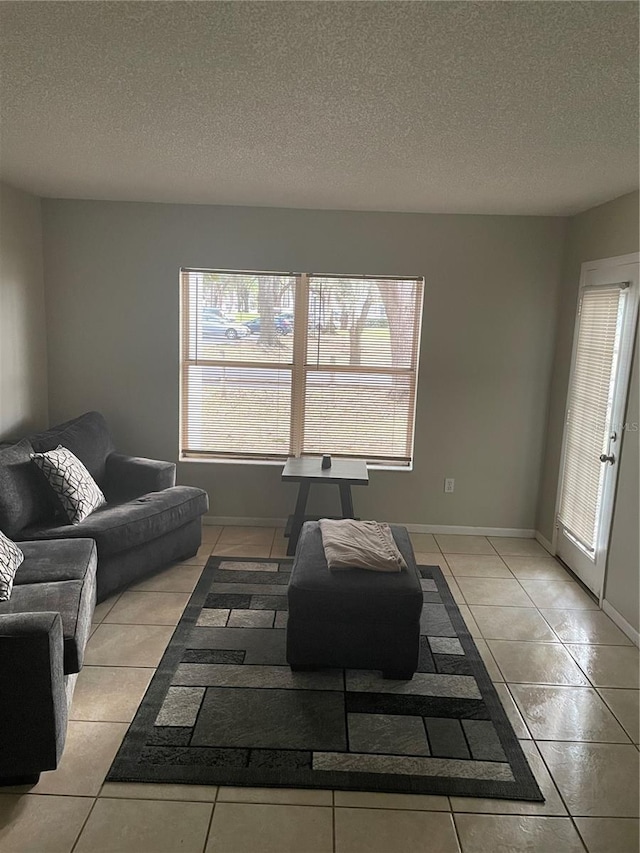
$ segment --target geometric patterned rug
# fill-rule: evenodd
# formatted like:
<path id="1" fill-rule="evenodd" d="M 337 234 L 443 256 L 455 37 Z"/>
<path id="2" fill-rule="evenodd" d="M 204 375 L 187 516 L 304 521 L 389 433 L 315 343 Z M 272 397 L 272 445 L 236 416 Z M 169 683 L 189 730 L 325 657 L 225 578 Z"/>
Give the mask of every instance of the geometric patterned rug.
<path id="1" fill-rule="evenodd" d="M 543 798 L 479 654 L 438 567 L 420 566 L 424 598 L 419 669 L 411 681 L 384 680 L 378 671 L 334 669 L 292 673 L 285 660 L 287 589 L 292 560 L 245 560 L 210 558 L 108 775 L 107 781 L 317 788 L 505 798 L 539 801 Z"/>

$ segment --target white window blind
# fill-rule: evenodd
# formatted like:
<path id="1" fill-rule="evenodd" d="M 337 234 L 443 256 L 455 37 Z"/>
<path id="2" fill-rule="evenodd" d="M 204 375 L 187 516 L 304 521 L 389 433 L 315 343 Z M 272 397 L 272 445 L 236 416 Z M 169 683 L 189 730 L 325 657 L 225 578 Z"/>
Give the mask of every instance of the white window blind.
<path id="1" fill-rule="evenodd" d="M 558 517 L 567 530 L 589 552 L 595 552 L 604 472 L 600 456 L 607 453 L 610 432 L 613 382 L 617 365 L 621 328 L 622 310 L 626 293 L 623 285 L 597 287 L 586 287 L 581 297 L 572 381 L 569 391 L 561 498 Z"/>
<path id="2" fill-rule="evenodd" d="M 184 269 L 181 274 L 181 454 L 183 458 L 282 459 L 292 455 L 329 453 L 398 466 L 408 466 L 412 461 L 423 284 L 422 278 L 388 278 L 200 270 Z"/>
<path id="3" fill-rule="evenodd" d="M 409 464 L 412 453 L 419 328 L 419 321 L 422 304 L 420 283 L 414 280 L 355 279 L 343 277 L 309 276 L 309 332 L 307 346 L 303 452 L 308 454 L 329 453 Z"/>
<path id="4" fill-rule="evenodd" d="M 291 348 L 282 343 L 275 329 L 275 304 L 286 304 L 290 311 L 295 301 L 295 276 L 283 275 L 183 270 L 182 275 L 182 339 L 181 448 L 183 456 L 260 459 L 287 457 L 290 441 L 292 358 Z M 258 300 L 265 304 L 273 326 L 266 331 L 251 334 L 241 321 L 247 313 L 237 309 L 257 306 Z"/>

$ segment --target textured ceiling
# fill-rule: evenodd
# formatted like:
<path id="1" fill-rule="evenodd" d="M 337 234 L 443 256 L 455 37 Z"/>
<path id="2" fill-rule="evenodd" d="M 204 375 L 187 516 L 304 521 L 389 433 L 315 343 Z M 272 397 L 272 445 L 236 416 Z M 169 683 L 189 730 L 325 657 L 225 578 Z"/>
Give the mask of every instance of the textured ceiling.
<path id="1" fill-rule="evenodd" d="M 569 214 L 630 191 L 638 186 L 638 5 L 625 2 L 175 2 L 0 2 L 1 120 L 0 175 L 10 183 L 44 196 L 346 209 L 484 213 Z"/>

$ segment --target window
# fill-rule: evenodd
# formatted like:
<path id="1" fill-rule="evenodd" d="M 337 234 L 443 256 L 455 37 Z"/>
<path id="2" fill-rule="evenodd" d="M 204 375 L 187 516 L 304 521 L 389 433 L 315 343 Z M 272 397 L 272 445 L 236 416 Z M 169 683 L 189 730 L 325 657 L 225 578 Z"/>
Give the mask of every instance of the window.
<path id="1" fill-rule="evenodd" d="M 281 460 L 293 455 L 329 454 L 365 459 L 369 462 L 407 468 L 412 463 L 419 345 L 424 279 L 182 269 L 181 276 L 181 459 Z"/>

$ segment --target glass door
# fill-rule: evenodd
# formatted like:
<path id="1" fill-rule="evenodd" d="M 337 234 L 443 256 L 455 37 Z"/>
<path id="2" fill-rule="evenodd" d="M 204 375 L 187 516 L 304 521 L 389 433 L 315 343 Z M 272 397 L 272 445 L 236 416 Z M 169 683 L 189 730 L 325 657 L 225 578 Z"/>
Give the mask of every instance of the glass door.
<path id="1" fill-rule="evenodd" d="M 602 593 L 612 515 L 637 313 L 638 293 L 638 262 L 627 257 L 584 264 L 581 277 L 563 443 L 563 452 L 557 516 L 557 554 L 597 596 Z"/>

